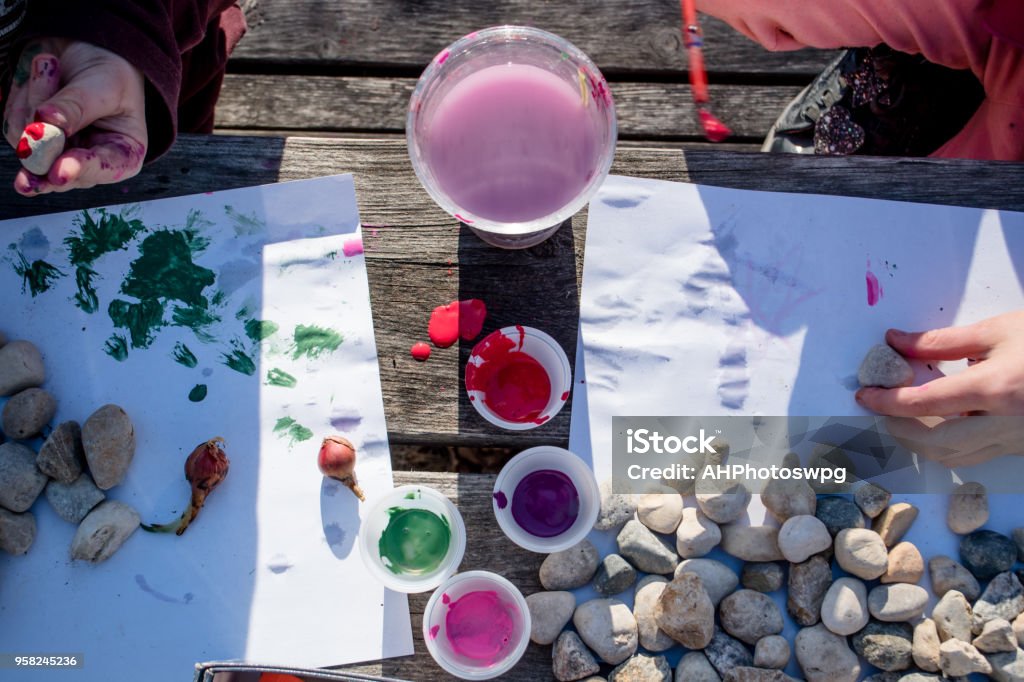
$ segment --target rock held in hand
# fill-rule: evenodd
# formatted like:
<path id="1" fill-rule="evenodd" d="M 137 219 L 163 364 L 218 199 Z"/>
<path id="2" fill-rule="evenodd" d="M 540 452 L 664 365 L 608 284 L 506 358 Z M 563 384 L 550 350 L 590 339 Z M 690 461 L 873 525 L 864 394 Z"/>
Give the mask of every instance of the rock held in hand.
<path id="1" fill-rule="evenodd" d="M 81 429 L 78 423 L 74 421 L 68 421 L 60 424 L 53 430 L 41 447 L 36 462 L 37 467 L 45 474 L 64 484 L 70 484 L 76 481 L 83 471 L 84 459 L 84 452 L 81 439 Z"/>
<path id="2" fill-rule="evenodd" d="M 35 465 L 36 455 L 32 450 L 20 444 L 7 442 L 0 445 L 0 506 L 17 513 L 25 512 L 31 507 L 47 483 L 47 477 L 39 471 Z"/>
<path id="3" fill-rule="evenodd" d="M 134 428 L 130 419 L 125 411 L 117 405 L 107 404 L 95 411 L 86 421 L 82 427 L 82 439 L 85 458 L 94 481 L 100 489 L 107 490 L 117 485 L 122 481 L 135 454 L 136 442 Z"/>
<path id="4" fill-rule="evenodd" d="M 22 133 L 16 148 L 16 153 L 23 167 L 31 173 L 41 176 L 46 175 L 55 160 L 60 156 L 64 149 L 66 140 L 65 132 L 59 127 L 48 123 L 36 121 L 28 124 Z"/>
<path id="5" fill-rule="evenodd" d="M 42 385 L 46 378 L 46 374 L 41 354 L 35 345 L 27 341 L 17 340 L 0 347 L 0 396 L 9 396 L 25 389 Z"/>
<path id="6" fill-rule="evenodd" d="M 140 517 L 134 509 L 120 501 L 107 501 L 102 503 L 85 517 L 76 532 L 71 545 L 71 559 L 102 563 L 115 553 L 140 525 Z"/>
<path id="7" fill-rule="evenodd" d="M 872 347 L 863 360 L 858 370 L 857 376 L 861 387 L 871 387 L 894 388 L 912 385 L 914 378 L 914 371 L 907 361 L 898 353 L 886 344 L 879 344 Z"/>

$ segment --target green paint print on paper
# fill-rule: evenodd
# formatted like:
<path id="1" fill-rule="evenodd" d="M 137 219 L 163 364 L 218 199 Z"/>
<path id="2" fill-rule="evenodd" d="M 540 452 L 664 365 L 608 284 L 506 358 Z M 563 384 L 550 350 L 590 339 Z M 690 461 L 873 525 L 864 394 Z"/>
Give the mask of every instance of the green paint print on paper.
<path id="1" fill-rule="evenodd" d="M 408 509 L 400 507 L 388 508 L 389 521 L 378 542 L 378 551 L 383 562 L 392 573 L 417 575 L 427 573 L 436 569 L 447 555 L 451 538 L 451 530 L 447 519 L 426 509 Z"/>
<path id="2" fill-rule="evenodd" d="M 322 354 L 335 351 L 344 340 L 341 334 L 333 330 L 314 326 L 298 325 L 294 332 L 294 348 L 292 354 L 294 360 L 304 355 L 308 358 L 312 359 L 319 358 Z"/>
<path id="3" fill-rule="evenodd" d="M 289 416 L 278 419 L 273 429 L 281 438 L 287 437 L 290 441 L 290 445 L 308 440 L 314 435 L 311 430 L 298 423 Z"/>
<path id="4" fill-rule="evenodd" d="M 27 287 L 33 297 L 50 289 L 55 280 L 65 276 L 63 272 L 56 267 L 42 260 L 36 260 L 29 264 L 23 253 L 17 252 L 18 262 L 12 262 L 13 269 L 22 279 L 22 293 L 24 293 Z"/>
<path id="5" fill-rule="evenodd" d="M 267 376 L 266 384 L 271 386 L 289 388 L 294 388 L 297 384 L 296 378 L 290 374 L 278 368 L 273 368 L 268 371 Z"/>
<path id="6" fill-rule="evenodd" d="M 194 263 L 192 257 L 206 247 L 205 243 L 190 231 L 160 230 L 146 237 L 140 245 L 140 256 L 132 262 L 127 276 L 120 286 L 121 293 L 137 298 L 139 303 L 131 303 L 118 299 L 111 302 L 108 311 L 115 326 L 129 330 L 133 347 L 148 347 L 155 332 L 165 325 L 165 304 L 170 301 L 179 301 L 185 306 L 175 306 L 172 315 L 172 324 L 191 328 L 201 340 L 213 339 L 206 329 L 221 318 L 209 310 L 210 306 L 202 291 L 215 282 L 215 272 Z"/>
<path id="7" fill-rule="evenodd" d="M 265 222 L 257 218 L 255 211 L 248 214 L 241 213 L 237 211 L 230 205 L 224 205 L 225 214 L 232 223 L 235 231 L 236 236 L 252 236 L 263 233 L 266 228 Z"/>
<path id="8" fill-rule="evenodd" d="M 235 371 L 250 376 L 254 374 L 256 369 L 254 361 L 241 349 L 235 348 L 231 353 L 223 354 L 222 359 L 223 364 Z"/>
<path id="9" fill-rule="evenodd" d="M 197 358 L 194 354 L 184 343 L 177 342 L 173 350 L 173 357 L 176 362 L 188 368 L 195 368 L 198 362 Z"/>
<path id="10" fill-rule="evenodd" d="M 127 358 L 128 352 L 128 347 L 127 340 L 123 335 L 113 334 L 105 343 L 104 350 L 109 356 L 118 361 L 123 361 Z"/>
<path id="11" fill-rule="evenodd" d="M 258 343 L 276 333 L 279 329 L 279 325 L 271 321 L 263 320 L 250 319 L 245 322 L 244 326 L 246 334 L 252 341 Z"/>
<path id="12" fill-rule="evenodd" d="M 198 384 L 189 392 L 188 397 L 191 402 L 200 402 L 206 398 L 208 390 L 207 386 L 204 384 Z"/>
<path id="13" fill-rule="evenodd" d="M 98 222 L 88 210 L 83 210 L 81 215 L 72 222 L 78 230 L 63 240 L 68 251 L 70 264 L 76 267 L 76 281 L 78 292 L 74 297 L 75 304 L 86 313 L 95 313 L 99 308 L 98 297 L 92 280 L 98 276 L 92 266 L 97 259 L 106 254 L 125 249 L 128 243 L 146 229 L 142 221 L 132 217 L 138 212 L 138 207 L 125 208 L 119 215 L 108 214 L 105 209 L 100 209 L 96 212 L 99 218 Z"/>

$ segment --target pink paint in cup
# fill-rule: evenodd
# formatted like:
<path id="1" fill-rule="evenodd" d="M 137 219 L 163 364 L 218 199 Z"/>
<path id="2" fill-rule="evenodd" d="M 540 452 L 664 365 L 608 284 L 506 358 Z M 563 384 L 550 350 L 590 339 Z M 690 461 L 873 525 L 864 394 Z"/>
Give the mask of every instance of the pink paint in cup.
<path id="1" fill-rule="evenodd" d="M 521 249 L 542 242 L 585 205 L 607 175 L 615 152 L 617 125 L 613 101 L 603 76 L 587 56 L 569 42 L 550 33 L 529 27 L 500 26 L 468 34 L 438 54 L 422 75 L 411 97 L 406 129 L 410 157 L 417 176 L 434 201 L 493 246 Z"/>
<path id="2" fill-rule="evenodd" d="M 423 635 L 428 651 L 437 663 L 448 673 L 467 680 L 491 679 L 507 672 L 520 660 L 528 645 L 531 628 L 531 619 L 525 598 L 515 586 L 502 576 L 486 571 L 470 571 L 454 575 L 434 591 L 425 608 L 423 618 Z"/>

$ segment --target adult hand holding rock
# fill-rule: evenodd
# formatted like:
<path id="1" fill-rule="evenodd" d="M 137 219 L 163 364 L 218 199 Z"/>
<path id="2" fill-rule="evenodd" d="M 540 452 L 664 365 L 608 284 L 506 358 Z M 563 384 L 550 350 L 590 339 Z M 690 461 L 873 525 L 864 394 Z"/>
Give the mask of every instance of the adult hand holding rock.
<path id="1" fill-rule="evenodd" d="M 17 149 L 25 127 L 37 121 L 59 127 L 67 137 L 67 145 L 45 174 L 34 174 L 25 169 L 19 170 L 14 179 L 14 190 L 27 196 L 85 188 L 118 182 L 136 175 L 145 160 L 148 141 L 145 111 L 145 81 L 141 72 L 117 54 L 85 42 L 48 38 L 30 44 L 24 49 L 18 64 L 5 110 L 4 135 L 10 145 Z"/>

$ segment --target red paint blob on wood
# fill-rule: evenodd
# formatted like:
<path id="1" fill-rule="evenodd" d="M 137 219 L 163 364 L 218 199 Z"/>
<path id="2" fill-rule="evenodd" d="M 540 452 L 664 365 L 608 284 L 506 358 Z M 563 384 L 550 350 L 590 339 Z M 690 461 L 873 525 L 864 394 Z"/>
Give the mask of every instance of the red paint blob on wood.
<path id="1" fill-rule="evenodd" d="M 265 672 L 260 675 L 259 682 L 302 682 L 301 678 L 292 675 L 279 673 L 271 673 Z"/>
<path id="2" fill-rule="evenodd" d="M 475 339 L 481 332 L 486 316 L 486 307 L 483 301 L 478 299 L 469 299 L 464 301 L 454 301 L 444 306 L 439 306 L 432 312 L 428 328 L 428 333 L 431 340 L 435 345 L 441 348 L 449 347 L 460 338 L 467 341 Z"/>
<path id="3" fill-rule="evenodd" d="M 25 159 L 31 156 L 32 152 L 27 139 L 24 136 L 20 138 L 16 148 L 16 154 L 19 159 Z"/>
<path id="4" fill-rule="evenodd" d="M 414 359 L 421 362 L 425 361 L 430 357 L 431 349 L 429 345 L 423 342 L 416 342 L 411 348 L 411 354 Z"/>
<path id="5" fill-rule="evenodd" d="M 540 416 L 547 406 L 551 396 L 551 381 L 545 368 L 533 357 L 517 349 L 516 341 L 498 332 L 494 332 L 482 341 L 474 350 L 474 355 L 483 361 L 478 365 L 471 361 L 466 367 L 466 383 L 467 391 L 481 391 L 484 404 L 499 417 L 509 422 L 518 423 L 534 422 L 540 424 L 548 420 Z"/>
<path id="6" fill-rule="evenodd" d="M 728 138 L 732 133 L 730 129 L 716 117 L 708 111 L 702 110 L 698 112 L 700 120 L 706 136 L 711 142 L 721 142 Z"/>
<path id="7" fill-rule="evenodd" d="M 40 140 L 43 136 L 45 131 L 43 123 L 39 122 L 35 122 L 25 126 L 24 133 L 36 141 Z"/>

